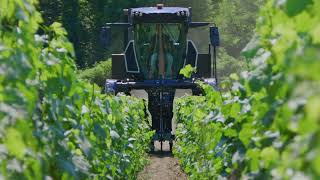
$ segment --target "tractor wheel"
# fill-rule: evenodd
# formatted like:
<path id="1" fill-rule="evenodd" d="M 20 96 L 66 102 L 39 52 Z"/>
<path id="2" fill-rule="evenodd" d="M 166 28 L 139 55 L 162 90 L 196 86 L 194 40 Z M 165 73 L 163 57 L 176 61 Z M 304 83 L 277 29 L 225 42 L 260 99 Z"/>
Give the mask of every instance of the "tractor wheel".
<path id="1" fill-rule="evenodd" d="M 169 143 L 170 151 L 171 152 L 172 152 L 173 144 L 173 142 L 171 142 Z"/>

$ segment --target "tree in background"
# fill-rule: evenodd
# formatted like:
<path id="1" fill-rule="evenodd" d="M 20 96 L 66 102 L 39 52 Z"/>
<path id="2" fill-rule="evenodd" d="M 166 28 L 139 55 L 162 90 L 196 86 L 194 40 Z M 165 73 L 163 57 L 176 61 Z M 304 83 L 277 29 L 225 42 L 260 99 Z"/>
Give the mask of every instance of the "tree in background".
<path id="1" fill-rule="evenodd" d="M 251 39 L 254 31 L 259 8 L 258 5 L 259 0 L 202 0 L 167 0 L 166 3 L 171 6 L 177 6 L 192 7 L 192 11 L 193 21 L 198 21 L 213 22 L 219 27 L 221 39 L 221 45 L 218 50 L 218 75 L 222 81 L 232 73 L 238 73 L 245 69 L 243 59 L 240 54 L 242 50 Z M 208 53 L 209 35 L 209 27 L 189 29 L 189 38 L 194 41 L 198 48 L 199 52 L 204 53 Z"/>
<path id="2" fill-rule="evenodd" d="M 259 0 L 212 0 L 212 3 L 214 15 L 214 22 L 219 26 L 221 42 L 221 46 L 218 52 L 218 76 L 220 77 L 220 81 L 226 79 L 232 73 L 239 73 L 246 69 L 244 59 L 241 55 L 242 50 L 250 40 L 253 36 L 254 32 L 259 9 L 258 7 Z"/>
<path id="3" fill-rule="evenodd" d="M 124 0 L 111 0 L 109 1 L 103 0 L 40 0 L 39 7 L 43 16 L 46 25 L 52 24 L 55 21 L 61 22 L 67 31 L 69 40 L 74 44 L 77 60 L 77 66 L 80 68 L 84 68 L 91 67 L 98 62 L 107 58 L 111 54 L 99 44 L 99 40 L 100 28 L 107 22 L 115 22 L 123 19 L 123 14 L 122 9 L 132 7 L 144 6 L 154 4 L 157 0 L 136 0 L 132 1 Z M 114 32 L 114 45 L 110 49 L 110 51 L 119 50 L 122 46 L 121 42 L 122 34 Z"/>
<path id="4" fill-rule="evenodd" d="M 195 21 L 214 22 L 214 14 L 213 5 L 211 1 L 212 0 L 173 0 L 169 1 L 169 0 L 165 2 L 167 6 L 168 6 L 192 7 L 192 20 Z M 209 27 L 199 27 L 201 28 L 197 28 L 189 29 L 189 39 L 193 40 L 197 47 L 200 53 L 206 53 L 208 52 L 209 36 Z"/>
<path id="5" fill-rule="evenodd" d="M 167 0 L 166 2 L 168 6 L 175 6 L 192 7 L 192 15 L 194 21 L 200 21 L 213 22 L 219 27 L 221 36 L 221 47 L 225 48 L 228 54 L 236 58 L 240 57 L 240 52 L 251 39 L 254 31 L 259 8 L 258 7 L 259 0 L 192 0 Z M 195 33 L 192 29 L 190 32 L 190 38 L 197 42 L 201 42 L 200 48 L 201 50 L 204 45 L 207 50 L 208 36 L 208 28 L 197 28 Z"/>
<path id="6" fill-rule="evenodd" d="M 188 7 L 192 7 L 193 11 L 192 17 L 194 21 L 212 21 L 213 19 L 213 17 L 212 4 L 211 0 L 171 0 L 167 0 L 165 5 L 168 6 L 173 6 Z"/>
<path id="7" fill-rule="evenodd" d="M 258 7 L 259 0 L 212 0 L 213 4 L 214 14 L 214 19 L 216 23 L 219 27 L 222 41 L 222 47 L 226 49 L 229 55 L 231 55 L 236 58 L 238 58 L 242 49 L 243 49 L 253 36 L 254 31 L 259 8 Z"/>

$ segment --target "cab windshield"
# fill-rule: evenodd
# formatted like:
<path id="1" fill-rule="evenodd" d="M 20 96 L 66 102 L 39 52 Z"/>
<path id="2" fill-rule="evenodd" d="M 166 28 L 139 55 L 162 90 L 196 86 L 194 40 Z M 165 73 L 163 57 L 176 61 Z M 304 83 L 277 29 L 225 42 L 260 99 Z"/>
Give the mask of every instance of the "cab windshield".
<path id="1" fill-rule="evenodd" d="M 144 79 L 158 79 L 162 78 L 169 79 L 175 79 L 179 74 L 179 72 L 182 67 L 184 63 L 184 58 L 186 50 L 186 39 L 187 29 L 184 24 L 176 23 L 143 23 L 134 25 L 134 35 L 136 55 L 140 66 L 140 69 Z"/>

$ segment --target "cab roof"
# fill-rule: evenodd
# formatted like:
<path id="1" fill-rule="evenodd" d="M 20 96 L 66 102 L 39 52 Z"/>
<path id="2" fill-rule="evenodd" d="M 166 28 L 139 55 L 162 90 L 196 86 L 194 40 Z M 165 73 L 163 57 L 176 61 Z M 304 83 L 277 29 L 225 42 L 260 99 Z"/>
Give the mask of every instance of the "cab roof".
<path id="1" fill-rule="evenodd" d="M 162 8 L 156 7 L 143 7 L 139 8 L 132 8 L 131 10 L 132 14 L 134 12 L 140 12 L 144 14 L 176 14 L 183 11 L 189 14 L 189 10 L 188 8 L 178 7 L 160 7 Z"/>
<path id="2" fill-rule="evenodd" d="M 129 16 L 133 23 L 133 24 L 138 23 L 146 22 L 153 23 L 171 23 L 169 22 L 176 23 L 187 23 L 191 20 L 190 17 L 190 12 L 188 8 L 178 7 L 168 7 L 159 6 L 155 7 L 149 7 L 133 8 L 129 10 Z"/>

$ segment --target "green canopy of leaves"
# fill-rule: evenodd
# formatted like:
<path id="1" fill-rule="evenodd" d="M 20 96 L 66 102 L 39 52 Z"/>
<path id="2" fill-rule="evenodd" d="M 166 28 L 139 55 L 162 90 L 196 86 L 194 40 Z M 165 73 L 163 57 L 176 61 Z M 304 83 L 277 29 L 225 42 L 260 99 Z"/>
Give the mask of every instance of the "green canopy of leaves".
<path id="1" fill-rule="evenodd" d="M 177 144 L 174 152 L 176 156 L 180 158 L 184 170 L 189 174 L 191 179 L 217 179 L 221 178 L 236 179 L 318 179 L 320 175 L 319 171 L 320 141 L 320 115 L 319 111 L 320 103 L 320 76 L 318 72 L 320 68 L 320 43 L 319 39 L 320 1 L 301 1 L 289 0 L 285 1 L 265 0 L 257 24 L 256 35 L 246 48 L 244 54 L 252 63 L 252 70 L 241 73 L 240 77 L 233 75 L 227 92 L 221 93 L 205 85 L 206 93 L 205 97 L 189 97 L 178 100 L 175 106 L 176 117 L 179 122 L 177 132 Z"/>

